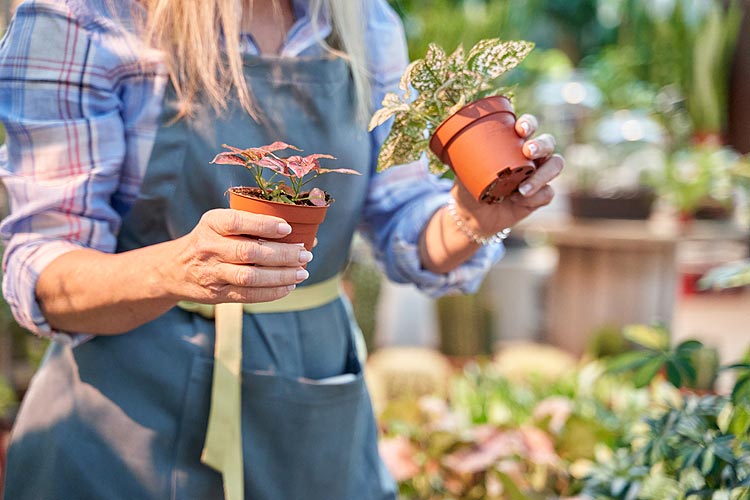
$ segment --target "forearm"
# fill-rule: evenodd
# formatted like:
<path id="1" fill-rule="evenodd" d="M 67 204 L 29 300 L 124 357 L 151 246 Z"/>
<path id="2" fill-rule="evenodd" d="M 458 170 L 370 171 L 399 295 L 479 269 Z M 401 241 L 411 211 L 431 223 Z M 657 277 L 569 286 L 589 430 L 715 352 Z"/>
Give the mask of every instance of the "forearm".
<path id="1" fill-rule="evenodd" d="M 445 206 L 436 211 L 426 225 L 419 242 L 420 258 L 425 269 L 438 274 L 449 273 L 473 257 L 481 247 L 480 239 L 491 237 L 517 222 L 505 205 L 493 205 L 477 202 L 462 184 L 456 183 L 451 190 L 453 213 Z"/>
<path id="2" fill-rule="evenodd" d="M 421 236 L 419 243 L 420 259 L 425 269 L 437 274 L 445 274 L 453 270 L 471 258 L 480 247 L 461 232 L 453 220 L 446 207 L 441 207 L 428 222 Z"/>
<path id="3" fill-rule="evenodd" d="M 169 284 L 165 279 L 165 270 L 171 264 L 164 258 L 170 253 L 167 248 L 177 243 L 168 242 L 119 254 L 109 254 L 89 249 L 76 250 L 63 255 L 56 259 L 42 271 L 37 282 L 36 293 L 41 308 L 51 327 L 57 330 L 77 333 L 116 334 L 128 331 L 159 316 L 177 303 L 178 299 L 169 289 Z"/>
<path id="4" fill-rule="evenodd" d="M 231 302 L 249 303 L 273 301 L 285 296 L 309 275 L 301 266 L 312 260 L 312 254 L 298 245 L 271 241 L 290 234 L 291 227 L 281 219 L 227 209 L 216 209 L 205 213 L 191 233 L 174 240 L 118 254 L 108 254 L 89 249 L 77 250 L 62 255 L 43 268 L 36 285 L 36 296 L 46 320 L 54 330 L 79 333 L 114 334 L 126 332 L 160 315 L 181 300 L 212 304 Z"/>

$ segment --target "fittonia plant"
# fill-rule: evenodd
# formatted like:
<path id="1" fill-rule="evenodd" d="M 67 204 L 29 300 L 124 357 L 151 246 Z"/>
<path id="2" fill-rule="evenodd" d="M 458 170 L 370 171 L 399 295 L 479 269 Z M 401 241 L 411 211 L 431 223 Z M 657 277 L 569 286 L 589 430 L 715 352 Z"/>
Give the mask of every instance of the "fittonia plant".
<path id="1" fill-rule="evenodd" d="M 332 156 L 327 154 L 313 154 L 306 156 L 293 155 L 288 157 L 277 156 L 276 152 L 286 149 L 302 151 L 294 146 L 277 140 L 271 145 L 241 149 L 224 144 L 223 147 L 229 150 L 216 155 L 211 163 L 217 164 L 240 165 L 248 169 L 253 175 L 259 190 L 259 196 L 266 200 L 299 205 L 309 204 L 317 206 L 326 206 L 330 200 L 324 191 L 316 187 L 306 191 L 302 190 L 305 185 L 320 175 L 332 172 L 361 175 L 356 170 L 344 168 L 334 169 L 321 168 L 319 159 L 336 159 Z M 267 180 L 263 175 L 265 168 L 274 173 Z M 283 179 L 277 179 L 278 174 L 288 180 L 289 184 Z"/>

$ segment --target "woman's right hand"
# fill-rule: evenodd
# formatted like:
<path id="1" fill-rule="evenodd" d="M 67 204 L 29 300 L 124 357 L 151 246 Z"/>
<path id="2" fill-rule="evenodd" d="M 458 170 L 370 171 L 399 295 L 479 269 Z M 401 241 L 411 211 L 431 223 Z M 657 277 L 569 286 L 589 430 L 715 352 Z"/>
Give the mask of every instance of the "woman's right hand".
<path id="1" fill-rule="evenodd" d="M 301 245 L 271 241 L 283 237 L 291 233 L 291 228 L 283 219 L 230 209 L 214 209 L 205 213 L 199 222 L 189 234 L 176 241 L 178 250 L 174 264 L 166 267 L 168 288 L 176 299 L 211 304 L 226 302 L 250 303 L 272 301 L 287 295 L 299 283 L 308 277 L 308 273 L 302 266 L 312 259 L 312 254 Z"/>

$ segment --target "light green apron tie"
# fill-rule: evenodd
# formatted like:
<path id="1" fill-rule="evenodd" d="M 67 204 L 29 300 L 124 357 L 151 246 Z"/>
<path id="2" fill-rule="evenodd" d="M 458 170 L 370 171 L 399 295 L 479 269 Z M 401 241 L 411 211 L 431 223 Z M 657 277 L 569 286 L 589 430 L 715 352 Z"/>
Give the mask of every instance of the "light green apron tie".
<path id="1" fill-rule="evenodd" d="M 241 425 L 241 379 L 240 375 L 242 352 L 242 323 L 243 309 L 242 304 L 235 303 L 217 304 L 215 308 L 216 332 L 211 404 L 207 432 L 201 461 L 220 472 L 222 476 L 226 500 L 244 500 L 244 488 Z"/>
<path id="2" fill-rule="evenodd" d="M 231 303 L 212 305 L 182 301 L 177 305 L 183 309 L 210 319 L 215 318 L 216 326 L 213 375 L 210 410 L 205 442 L 201 457 L 202 462 L 220 472 L 222 476 L 226 500 L 244 500 L 244 476 L 241 428 L 241 385 L 242 329 L 243 312 L 257 314 L 301 311 L 316 308 L 332 302 L 340 296 L 341 275 L 337 276 L 316 284 L 297 288 L 281 299 L 271 302 L 247 304 Z"/>

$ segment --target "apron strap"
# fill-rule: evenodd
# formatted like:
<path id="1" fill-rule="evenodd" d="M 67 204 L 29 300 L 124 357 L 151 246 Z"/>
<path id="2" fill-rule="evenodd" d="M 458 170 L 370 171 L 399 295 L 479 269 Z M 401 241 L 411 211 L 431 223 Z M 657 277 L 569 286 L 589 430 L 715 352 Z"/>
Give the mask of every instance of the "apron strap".
<path id="1" fill-rule="evenodd" d="M 222 476 L 226 500 L 244 500 L 243 458 L 241 428 L 241 379 L 240 375 L 242 352 L 242 304 L 233 303 L 215 305 L 216 331 L 215 354 L 210 411 L 205 443 L 201 458 L 202 462 L 220 472 Z"/>
<path id="2" fill-rule="evenodd" d="M 340 297 L 341 274 L 337 274 L 332 278 L 316 284 L 299 287 L 283 298 L 272 302 L 250 304 L 228 303 L 213 305 L 184 302 L 177 303 L 180 308 L 208 318 L 215 318 L 216 326 L 213 375 L 209 418 L 201 462 L 222 473 L 225 500 L 244 500 L 244 479 L 241 406 L 242 321 L 244 312 L 257 314 L 300 311 L 320 307 Z"/>

